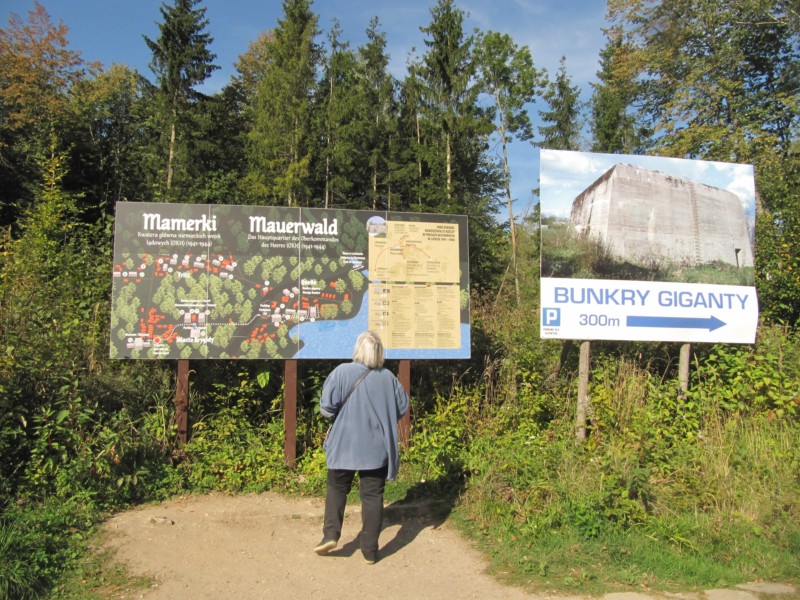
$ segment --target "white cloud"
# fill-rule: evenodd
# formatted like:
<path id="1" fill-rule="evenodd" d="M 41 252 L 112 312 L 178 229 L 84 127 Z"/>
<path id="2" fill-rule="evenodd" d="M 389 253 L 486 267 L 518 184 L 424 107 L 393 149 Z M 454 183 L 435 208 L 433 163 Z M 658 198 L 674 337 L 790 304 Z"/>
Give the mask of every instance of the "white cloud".
<path id="1" fill-rule="evenodd" d="M 755 188 L 753 171 L 751 166 L 747 165 L 738 165 L 734 171 L 734 175 L 730 183 L 727 187 L 728 191 L 735 193 L 741 200 L 745 213 L 752 216 L 755 210 Z"/>

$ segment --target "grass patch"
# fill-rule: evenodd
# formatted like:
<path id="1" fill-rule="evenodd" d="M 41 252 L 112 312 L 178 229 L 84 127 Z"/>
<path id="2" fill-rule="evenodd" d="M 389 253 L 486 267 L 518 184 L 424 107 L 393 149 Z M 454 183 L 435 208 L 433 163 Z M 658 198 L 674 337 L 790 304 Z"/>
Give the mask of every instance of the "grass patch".
<path id="1" fill-rule="evenodd" d="M 607 533 L 589 540 L 575 529 L 567 528 L 552 531 L 532 539 L 503 525 L 486 529 L 479 529 L 462 508 L 454 512 L 454 520 L 463 531 L 478 542 L 490 560 L 493 574 L 510 583 L 538 593 L 547 592 L 596 595 L 611 592 L 653 591 L 666 592 L 684 592 L 715 588 L 726 588 L 751 581 L 799 581 L 800 571 L 796 549 L 783 548 L 767 537 L 755 535 L 735 523 L 726 524 L 722 532 L 713 533 L 705 529 L 698 530 L 698 537 L 690 544 L 656 538 L 644 528 Z"/>
<path id="2" fill-rule="evenodd" d="M 742 268 L 718 261 L 708 264 L 693 266 L 674 262 L 664 258 L 642 257 L 638 260 L 625 260 L 615 257 L 603 243 L 592 238 L 578 235 L 564 223 L 549 225 L 542 233 L 542 276 L 550 277 L 604 279 L 646 281 L 670 281 L 727 285 L 755 285 L 755 271 L 753 267 Z"/>
<path id="3" fill-rule="evenodd" d="M 772 413 L 760 414 L 758 399 L 744 399 L 741 386 L 735 405 L 726 401 L 718 381 L 698 381 L 687 399 L 640 367 L 623 362 L 597 358 L 592 376 L 592 427 L 587 441 L 575 444 L 571 414 L 542 424 L 539 397 L 520 388 L 511 412 L 502 411 L 475 436 L 465 454 L 470 479 L 453 514 L 454 521 L 485 550 L 495 574 L 515 584 L 540 592 L 592 594 L 650 590 L 667 592 L 730 587 L 752 581 L 795 582 L 800 580 L 800 495 L 798 430 L 794 419 L 777 419 Z M 749 373 L 749 355 L 723 357 L 743 373 Z M 794 377 L 795 367 L 788 364 L 777 375 Z M 770 371 L 770 382 L 780 379 Z"/>
<path id="4" fill-rule="evenodd" d="M 23 502 L 9 506 L 0 519 L 0 597 L 22 599 L 43 597 L 53 590 L 65 571 L 73 567 L 83 554 L 84 544 L 98 517 L 97 512 L 88 504 L 77 499 L 60 499 L 50 498 L 41 503 Z"/>
<path id="5" fill-rule="evenodd" d="M 151 587 L 153 582 L 149 578 L 133 575 L 126 566 L 117 562 L 114 551 L 104 547 L 102 534 L 96 533 L 88 545 L 85 556 L 76 564 L 75 568 L 66 573 L 54 596 L 58 598 L 69 598 L 75 600 L 103 600 L 109 598 L 119 598 L 126 597 L 133 592 L 142 591 Z"/>

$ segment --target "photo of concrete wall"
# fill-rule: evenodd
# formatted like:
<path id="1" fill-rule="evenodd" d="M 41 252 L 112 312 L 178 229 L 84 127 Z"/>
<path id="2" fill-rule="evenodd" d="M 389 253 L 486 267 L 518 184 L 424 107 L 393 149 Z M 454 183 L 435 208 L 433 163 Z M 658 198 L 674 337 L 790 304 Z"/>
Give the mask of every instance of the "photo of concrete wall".
<path id="1" fill-rule="evenodd" d="M 753 267 L 753 251 L 742 206 L 737 195 L 729 191 L 655 170 L 619 162 L 611 167 L 573 200 L 569 222 L 579 234 L 601 241 L 615 257 L 628 261 L 645 264 L 665 260 L 693 266 L 719 262 L 741 267 Z"/>
<path id="2" fill-rule="evenodd" d="M 611 279 L 641 281 L 668 281 L 730 285 L 754 285 L 755 182 L 751 165 L 650 156 L 606 154 L 551 150 L 542 150 L 540 155 L 541 271 L 542 278 Z"/>

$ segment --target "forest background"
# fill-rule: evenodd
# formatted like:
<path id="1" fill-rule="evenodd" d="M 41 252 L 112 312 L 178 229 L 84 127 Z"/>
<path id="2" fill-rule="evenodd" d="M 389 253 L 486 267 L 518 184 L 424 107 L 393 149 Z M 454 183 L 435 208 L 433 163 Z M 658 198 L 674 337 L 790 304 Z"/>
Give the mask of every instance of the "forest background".
<path id="1" fill-rule="evenodd" d="M 754 579 L 800 579 L 800 143 L 800 17 L 796 2 L 777 0 L 608 0 L 606 38 L 590 103 L 582 104 L 563 59 L 556 74 L 536 67 L 529 50 L 501 32 L 464 30 L 464 14 L 452 0 L 437 0 L 422 28 L 426 48 L 401 80 L 388 73 L 385 37 L 376 19 L 367 24 L 367 43 L 352 49 L 336 25 L 323 33 L 309 0 L 283 0 L 283 17 L 242 53 L 230 84 L 210 96 L 197 90 L 215 68 L 210 46 L 213 29 L 199 0 L 162 4 L 157 38 L 147 40 L 154 80 L 119 63 L 108 69 L 86 63 L 69 47 L 67 26 L 53 23 L 41 4 L 0 31 L 0 387 L 0 598 L 86 596 L 88 539 L 108 512 L 177 494 L 210 491 L 321 494 L 324 488 L 323 420 L 316 409 L 321 383 L 333 364 L 321 360 L 300 362 L 296 469 L 284 465 L 281 363 L 255 361 L 206 361 L 192 370 L 190 405 L 193 436 L 179 445 L 174 422 L 175 363 L 108 360 L 112 245 L 115 202 L 151 201 L 351 208 L 469 215 L 473 347 L 470 361 L 418 361 L 412 369 L 412 433 L 399 480 L 388 489 L 389 498 L 420 497 L 439 503 L 498 567 L 529 588 L 591 591 L 692 588 Z M 694 345 L 688 391 L 677 383 L 678 344 L 593 342 L 587 435 L 576 437 L 577 353 L 570 343 L 538 339 L 539 214 L 513 215 L 506 147 L 512 142 L 554 149 L 649 154 L 754 164 L 757 190 L 756 282 L 762 311 L 755 345 Z M 608 259 L 602 248 L 576 245 L 569 260 L 586 265 Z M 539 126 L 531 126 L 530 105 L 536 100 Z"/>

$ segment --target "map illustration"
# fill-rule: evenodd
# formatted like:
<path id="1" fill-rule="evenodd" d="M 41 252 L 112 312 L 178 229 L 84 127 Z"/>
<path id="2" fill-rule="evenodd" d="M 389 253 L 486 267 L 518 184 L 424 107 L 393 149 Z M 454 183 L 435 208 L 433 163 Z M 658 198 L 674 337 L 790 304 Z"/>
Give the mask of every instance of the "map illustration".
<path id="1" fill-rule="evenodd" d="M 357 335 L 368 327 L 381 333 L 389 358 L 469 358 L 468 260 L 465 216 L 267 207 L 118 202 L 117 206 L 113 272 L 110 357 L 144 359 L 190 359 L 349 358 Z"/>

